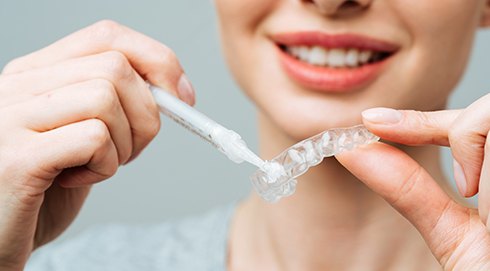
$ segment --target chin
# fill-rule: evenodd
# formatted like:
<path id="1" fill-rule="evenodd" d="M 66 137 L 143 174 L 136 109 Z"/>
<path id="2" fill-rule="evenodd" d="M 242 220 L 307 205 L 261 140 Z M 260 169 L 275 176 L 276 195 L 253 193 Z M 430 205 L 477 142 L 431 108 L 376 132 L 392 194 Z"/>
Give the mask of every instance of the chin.
<path id="1" fill-rule="evenodd" d="M 335 102 L 321 101 L 309 102 L 296 100 L 289 103 L 277 103 L 267 108 L 260 109 L 262 118 L 265 118 L 265 123 L 277 131 L 276 132 L 285 134 L 286 136 L 295 141 L 300 141 L 329 129 L 354 126 L 362 123 L 361 112 L 370 106 L 362 106 L 355 104 L 345 104 L 345 101 Z"/>

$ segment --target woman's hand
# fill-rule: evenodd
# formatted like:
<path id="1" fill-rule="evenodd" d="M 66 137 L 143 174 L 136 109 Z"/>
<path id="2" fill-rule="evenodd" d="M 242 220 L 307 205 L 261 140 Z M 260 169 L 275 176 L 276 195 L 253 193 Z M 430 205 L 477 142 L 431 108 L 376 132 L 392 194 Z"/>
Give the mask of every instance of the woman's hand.
<path id="1" fill-rule="evenodd" d="M 430 248 L 445 270 L 490 270 L 490 222 L 489 218 L 490 200 L 490 95 L 487 95 L 463 110 L 453 110 L 433 112 L 399 111 L 384 108 L 372 109 L 363 112 L 363 121 L 369 130 L 387 140 L 408 145 L 434 144 L 451 147 L 454 158 L 454 172 L 458 188 L 463 196 L 471 196 L 479 192 L 478 210 L 468 208 L 457 203 L 447 195 L 430 175 L 416 162 L 405 153 L 391 146 L 381 143 L 373 144 L 340 154 L 336 157 L 344 166 L 374 191 L 383 197 L 415 226 L 424 237 Z"/>
<path id="2" fill-rule="evenodd" d="M 6 66 L 0 78 L 0 270 L 21 270 L 32 250 L 52 240 L 62 233 L 75 217 L 82 205 L 92 184 L 106 179 L 114 174 L 119 166 L 135 158 L 156 135 L 160 127 L 159 113 L 145 80 L 177 93 L 182 99 L 190 104 L 194 104 L 194 94 L 174 53 L 162 44 L 134 31 L 110 21 L 103 21 L 69 36 L 39 51 L 15 60 Z"/>

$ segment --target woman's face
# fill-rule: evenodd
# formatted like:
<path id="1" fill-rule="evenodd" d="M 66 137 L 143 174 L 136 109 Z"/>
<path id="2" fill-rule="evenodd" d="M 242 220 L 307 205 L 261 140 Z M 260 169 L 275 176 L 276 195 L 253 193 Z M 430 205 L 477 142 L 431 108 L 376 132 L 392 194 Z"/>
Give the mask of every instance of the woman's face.
<path id="1" fill-rule="evenodd" d="M 475 33 L 488 9 L 488 0 L 463 1 L 459 0 L 430 1 L 424 0 L 364 0 L 354 1 L 332 0 L 214 0 L 219 16 L 224 50 L 231 69 L 239 84 L 264 114 L 285 133 L 298 140 L 332 127 L 349 126 L 360 122 L 360 112 L 367 108 L 379 106 L 425 110 L 440 109 L 444 107 L 448 95 L 463 73 Z"/>

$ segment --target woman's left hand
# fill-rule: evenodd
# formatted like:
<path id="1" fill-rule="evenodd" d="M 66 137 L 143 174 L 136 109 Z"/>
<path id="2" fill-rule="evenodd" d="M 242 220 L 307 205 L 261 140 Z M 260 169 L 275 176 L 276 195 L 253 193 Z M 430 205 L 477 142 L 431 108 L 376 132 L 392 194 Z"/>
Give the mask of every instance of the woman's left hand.
<path id="1" fill-rule="evenodd" d="M 433 253 L 445 270 L 490 270 L 490 146 L 490 94 L 483 97 L 465 109 L 428 112 L 397 110 L 382 108 L 371 109 L 363 112 L 363 122 L 369 130 L 386 140 L 407 145 L 419 145 L 432 144 L 451 147 L 454 160 L 454 173 L 458 188 L 462 195 L 469 196 L 479 193 L 478 210 L 469 208 L 455 202 L 420 165 L 405 153 L 392 146 L 382 143 L 375 143 L 336 155 L 339 162 L 375 192 L 379 194 L 414 225 L 422 235 Z"/>

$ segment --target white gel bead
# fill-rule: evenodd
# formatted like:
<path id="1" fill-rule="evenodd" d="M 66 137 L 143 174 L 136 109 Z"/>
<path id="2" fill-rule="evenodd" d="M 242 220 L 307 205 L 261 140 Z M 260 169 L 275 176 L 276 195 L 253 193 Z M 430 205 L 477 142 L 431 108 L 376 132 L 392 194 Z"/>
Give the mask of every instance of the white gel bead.
<path id="1" fill-rule="evenodd" d="M 263 166 L 263 169 L 268 176 L 268 181 L 269 183 L 273 183 L 277 182 L 280 177 L 285 176 L 287 175 L 283 166 L 276 162 L 274 162 L 266 161 Z"/>

